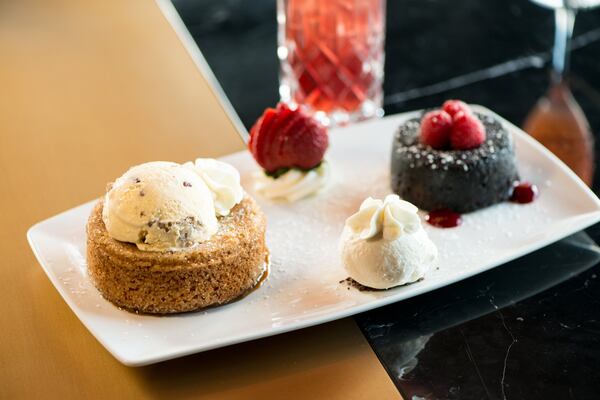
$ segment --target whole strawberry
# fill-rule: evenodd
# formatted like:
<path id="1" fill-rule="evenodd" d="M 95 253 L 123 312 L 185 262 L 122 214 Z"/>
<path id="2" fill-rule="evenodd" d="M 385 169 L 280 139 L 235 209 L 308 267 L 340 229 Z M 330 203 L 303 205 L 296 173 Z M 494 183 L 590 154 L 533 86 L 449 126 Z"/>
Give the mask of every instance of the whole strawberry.
<path id="1" fill-rule="evenodd" d="M 266 109 L 261 117 L 255 122 L 250 131 L 249 150 L 259 165 L 270 173 L 287 168 L 312 169 L 320 164 L 328 146 L 328 136 L 326 128 L 317 121 L 298 108 L 293 109 L 281 102 L 275 109 L 271 108 Z"/>

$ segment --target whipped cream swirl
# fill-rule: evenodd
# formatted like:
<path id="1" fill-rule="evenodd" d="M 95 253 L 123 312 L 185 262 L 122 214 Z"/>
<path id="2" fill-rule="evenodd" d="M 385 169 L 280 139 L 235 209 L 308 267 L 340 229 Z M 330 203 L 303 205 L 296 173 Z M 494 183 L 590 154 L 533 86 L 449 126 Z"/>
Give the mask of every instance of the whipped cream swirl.
<path id="1" fill-rule="evenodd" d="M 212 192 L 215 210 L 217 215 L 221 216 L 225 216 L 229 214 L 231 209 L 242 200 L 244 193 L 243 189 L 240 183 L 240 175 L 236 168 L 229 164 L 214 159 L 204 158 L 197 158 L 194 163 L 188 162 L 183 166 L 194 171 L 200 176 Z"/>
<path id="2" fill-rule="evenodd" d="M 363 202 L 358 212 L 347 219 L 340 242 L 341 254 L 344 265 L 351 277 L 362 285 L 378 289 L 384 289 L 413 282 L 422 278 L 437 258 L 437 248 L 429 238 L 423 228 L 415 206 L 401 199 L 396 195 L 389 195 L 383 200 L 368 198 Z"/>
<path id="3" fill-rule="evenodd" d="M 331 173 L 329 164 L 325 159 L 318 167 L 306 171 L 295 169 L 291 169 L 278 177 L 274 178 L 267 175 L 262 171 L 256 175 L 255 190 L 264 197 L 275 200 L 281 200 L 293 202 L 317 192 L 325 187 L 330 178 Z"/>
<path id="4" fill-rule="evenodd" d="M 416 232 L 421 226 L 420 220 L 417 213 L 418 208 L 409 202 L 401 200 L 397 195 L 388 195 L 384 201 L 370 197 L 363 201 L 358 212 L 349 218 L 346 223 L 352 230 L 358 234 L 359 238 L 364 240 L 370 239 L 382 233 L 384 240 L 394 240 L 404 233 L 408 234 Z"/>

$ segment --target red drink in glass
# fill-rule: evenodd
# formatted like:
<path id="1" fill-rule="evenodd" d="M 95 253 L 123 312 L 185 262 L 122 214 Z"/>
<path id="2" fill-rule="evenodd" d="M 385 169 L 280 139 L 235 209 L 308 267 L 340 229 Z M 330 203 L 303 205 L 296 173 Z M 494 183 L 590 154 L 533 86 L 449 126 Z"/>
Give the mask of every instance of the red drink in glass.
<path id="1" fill-rule="evenodd" d="M 382 115 L 384 50 L 385 24 L 385 0 L 278 0 L 279 45 L 278 54 L 281 62 L 280 77 L 280 94 L 283 102 L 303 104 L 312 109 L 327 122 L 340 124 Z"/>

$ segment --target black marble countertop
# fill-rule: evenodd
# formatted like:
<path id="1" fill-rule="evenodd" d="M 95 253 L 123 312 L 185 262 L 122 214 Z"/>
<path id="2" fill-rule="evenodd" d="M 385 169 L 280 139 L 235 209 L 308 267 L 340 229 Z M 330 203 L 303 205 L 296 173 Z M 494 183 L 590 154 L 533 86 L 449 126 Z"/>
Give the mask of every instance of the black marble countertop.
<path id="1" fill-rule="evenodd" d="M 594 242 L 600 240 L 600 224 L 587 230 L 498 268 L 433 292 L 357 316 L 356 320 L 401 393 L 408 399 L 600 399 L 600 249 Z M 548 88 L 548 65 L 553 38 L 554 22 L 552 11 L 541 8 L 526 0 L 464 0 L 457 2 L 438 0 L 388 1 L 385 78 L 385 112 L 391 114 L 437 105 L 447 98 L 457 98 L 486 106 L 520 126 L 528 112 Z M 278 99 L 278 61 L 276 55 L 275 1 L 209 0 L 174 0 L 175 5 L 246 127 L 250 126 L 266 107 L 274 105 Z M 600 8 L 578 13 L 571 56 L 571 87 L 594 132 L 600 132 L 600 12 Z M 593 189 L 599 194 L 600 184 L 597 173 Z M 596 145 L 596 161 L 600 155 Z"/>

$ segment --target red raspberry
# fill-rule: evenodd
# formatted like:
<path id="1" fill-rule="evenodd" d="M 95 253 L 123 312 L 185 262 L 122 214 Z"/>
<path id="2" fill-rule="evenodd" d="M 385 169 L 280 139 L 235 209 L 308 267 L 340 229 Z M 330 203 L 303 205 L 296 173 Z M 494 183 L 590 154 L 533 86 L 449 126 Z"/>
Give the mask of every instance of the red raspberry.
<path id="1" fill-rule="evenodd" d="M 539 194 L 539 190 L 536 185 L 534 185 L 528 182 L 515 182 L 513 185 L 513 191 L 511 195 L 510 200 L 513 202 L 524 204 L 532 202 Z"/>
<path id="2" fill-rule="evenodd" d="M 328 145 L 328 136 L 325 127 L 299 109 L 290 109 L 286 104 L 280 103 L 276 109 L 267 109 L 250 130 L 249 149 L 258 164 L 268 172 L 274 172 L 282 168 L 295 168 L 309 169 L 318 165 L 322 160 Z"/>
<path id="3" fill-rule="evenodd" d="M 449 138 L 452 127 L 452 118 L 449 114 L 442 110 L 434 110 L 425 114 L 421 121 L 421 127 L 420 138 L 421 142 L 435 149 L 442 149 L 447 148 L 450 142 Z"/>
<path id="4" fill-rule="evenodd" d="M 442 109 L 447 112 L 450 116 L 454 117 L 455 114 L 460 111 L 464 111 L 466 113 L 470 113 L 472 112 L 470 107 L 465 103 L 463 101 L 450 99 L 444 102 Z"/>
<path id="5" fill-rule="evenodd" d="M 462 111 L 458 111 L 453 118 L 453 124 L 450 136 L 450 142 L 453 149 L 458 150 L 465 150 L 478 147 L 485 141 L 486 135 L 484 126 L 475 115 Z"/>

